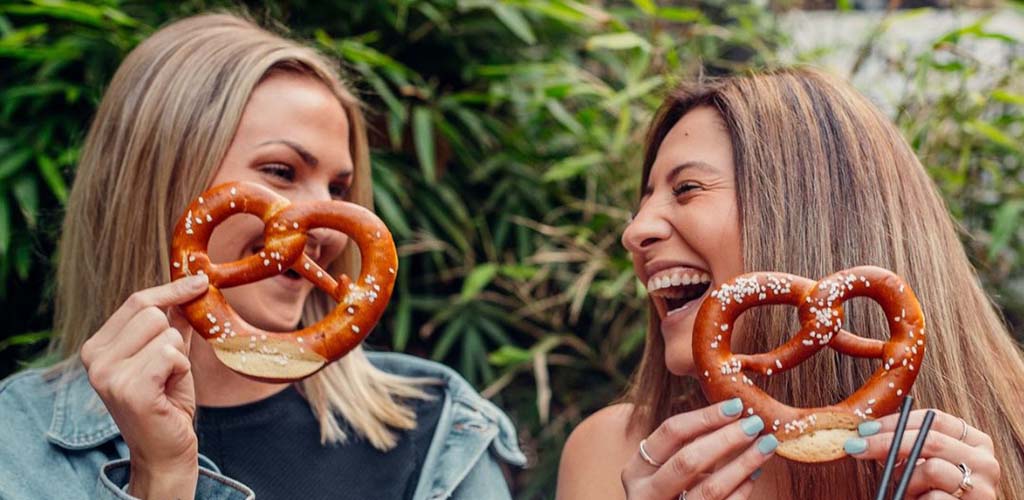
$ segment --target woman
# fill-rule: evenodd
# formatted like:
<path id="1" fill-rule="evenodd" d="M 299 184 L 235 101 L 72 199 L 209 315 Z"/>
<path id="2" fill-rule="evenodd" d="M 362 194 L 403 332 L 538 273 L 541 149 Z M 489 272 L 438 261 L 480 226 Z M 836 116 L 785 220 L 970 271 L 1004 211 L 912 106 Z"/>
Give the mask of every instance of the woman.
<path id="1" fill-rule="evenodd" d="M 295 201 L 338 199 L 371 206 L 372 194 L 368 148 L 359 103 L 345 88 L 330 63 L 314 51 L 229 15 L 203 15 L 176 22 L 156 32 L 128 55 L 108 88 L 85 144 L 67 209 L 58 261 L 54 350 L 64 360 L 48 371 L 27 370 L 0 383 L 0 412 L 5 420 L 0 436 L 0 498 L 253 498 L 316 498 L 344 496 L 367 498 L 508 498 L 500 462 L 524 463 L 510 421 L 452 371 L 433 363 L 401 355 L 367 353 L 358 348 L 300 384 L 263 384 L 229 371 L 183 320 L 176 307 L 208 289 L 203 275 L 169 282 L 170 231 L 188 203 L 207 188 L 232 180 L 260 183 Z M 247 322 L 264 329 L 284 332 L 316 321 L 334 306 L 310 284 L 287 274 L 224 291 L 229 303 Z M 217 227 L 208 248 L 214 263 L 235 260 L 261 250 L 263 225 L 257 217 L 236 215 Z M 356 252 L 340 232 L 313 230 L 305 252 L 323 267 L 353 275 Z"/>
<path id="2" fill-rule="evenodd" d="M 748 416 L 739 399 L 710 405 L 695 388 L 691 338 L 695 315 L 708 291 L 742 273 L 755 270 L 780 271 L 817 279 L 854 265 L 871 264 L 885 267 L 906 278 L 919 297 L 929 329 L 929 350 L 912 393 L 920 410 L 913 412 L 900 456 L 906 456 L 927 407 L 939 410 L 906 498 L 1024 499 L 1024 422 L 1019 394 L 1024 390 L 1024 366 L 1020 353 L 977 281 L 938 192 L 896 127 L 850 86 L 811 69 L 790 69 L 681 87 L 665 100 L 648 133 L 639 207 L 622 238 L 632 255 L 637 277 L 650 288 L 651 317 L 643 359 L 623 400 L 585 419 L 567 440 L 560 469 L 559 498 L 702 499 L 873 499 L 895 424 L 895 414 L 861 426 L 860 435 L 845 444 L 850 458 L 826 465 L 805 465 L 772 458 L 777 443 L 758 416 Z M 794 370 L 759 383 L 771 396 L 792 406 L 815 407 L 836 403 L 854 392 L 876 368 L 871 361 L 855 359 L 824 350 Z M 764 352 L 782 344 L 797 328 L 795 309 L 763 306 L 744 315 L 732 351 Z M 889 330 L 879 307 L 865 300 L 847 303 L 845 328 L 862 336 L 885 339 Z M 973 489 L 965 485 L 960 462 L 971 468 Z M 833 385 L 820 382 L 822 372 L 835 379 Z"/>

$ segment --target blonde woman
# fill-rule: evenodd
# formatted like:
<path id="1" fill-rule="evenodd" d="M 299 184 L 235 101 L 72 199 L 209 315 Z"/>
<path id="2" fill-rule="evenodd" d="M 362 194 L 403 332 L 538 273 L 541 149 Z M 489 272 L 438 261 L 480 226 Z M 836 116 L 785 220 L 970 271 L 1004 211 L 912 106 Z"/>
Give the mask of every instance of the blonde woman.
<path id="1" fill-rule="evenodd" d="M 783 271 L 816 279 L 855 265 L 872 264 L 886 267 L 906 278 L 919 296 L 929 328 L 929 351 L 912 393 L 920 410 L 913 412 L 900 456 L 906 456 L 927 407 L 939 410 L 919 463 L 914 470 L 907 499 L 1024 499 L 1024 365 L 1020 351 L 981 288 L 957 238 L 955 226 L 929 177 L 895 126 L 847 84 L 814 70 L 791 69 L 682 86 L 665 100 L 649 131 L 638 209 L 623 236 L 641 283 L 658 282 L 651 292 L 650 322 L 643 359 L 623 400 L 590 416 L 574 430 L 563 451 L 558 490 L 559 499 L 844 499 L 873 498 L 892 437 L 896 415 L 865 424 L 844 447 L 851 458 L 824 465 L 805 465 L 772 458 L 777 443 L 758 416 L 747 416 L 743 400 L 708 404 L 694 387 L 691 337 L 696 311 L 710 289 L 746 271 Z M 877 366 L 824 349 L 795 370 L 757 382 L 777 399 L 794 406 L 815 407 L 836 403 L 854 392 Z M 748 311 L 735 337 L 734 352 L 764 352 L 782 344 L 797 327 L 795 309 L 768 307 Z M 889 329 L 879 307 L 865 300 L 849 303 L 844 327 L 863 336 L 886 338 Z M 959 464 L 971 469 L 970 480 Z"/>
<path id="2" fill-rule="evenodd" d="M 176 306 L 204 292 L 208 283 L 199 275 L 169 283 L 170 232 L 187 203 L 208 187 L 232 180 L 263 184 L 294 201 L 340 199 L 372 206 L 370 166 L 361 107 L 326 60 L 314 51 L 231 15 L 203 15 L 168 24 L 132 51 L 113 78 L 87 138 L 68 205 L 58 256 L 54 350 L 64 361 L 47 371 L 29 370 L 0 382 L 0 498 L 254 498 L 509 498 L 501 463 L 523 464 L 513 427 L 506 416 L 448 368 L 406 356 L 355 351 L 299 384 L 265 384 L 239 376 L 217 361 L 208 344 L 183 322 Z M 302 280 L 288 274 L 225 291 L 228 301 L 245 320 L 266 330 L 287 331 L 321 318 L 330 306 L 327 297 Z M 236 216 L 216 227 L 209 249 L 215 263 L 237 259 L 262 249 L 262 222 L 256 217 Z M 352 275 L 355 253 L 342 233 L 311 231 L 306 253 L 325 267 Z"/>

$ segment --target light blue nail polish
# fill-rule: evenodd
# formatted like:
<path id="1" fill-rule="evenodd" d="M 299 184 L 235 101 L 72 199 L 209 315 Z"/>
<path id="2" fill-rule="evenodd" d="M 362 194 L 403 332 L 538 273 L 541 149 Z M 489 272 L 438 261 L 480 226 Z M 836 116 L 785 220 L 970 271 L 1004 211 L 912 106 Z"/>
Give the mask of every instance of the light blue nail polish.
<path id="1" fill-rule="evenodd" d="M 858 432 L 859 436 L 864 437 L 871 436 L 878 433 L 881 428 L 881 423 L 877 421 L 866 421 L 859 424 L 858 428 Z"/>
<path id="2" fill-rule="evenodd" d="M 773 435 L 769 434 L 760 439 L 757 444 L 757 448 L 760 453 L 766 455 L 771 453 L 777 448 L 778 444 L 777 438 Z"/>
<path id="3" fill-rule="evenodd" d="M 743 403 L 739 398 L 735 398 L 727 401 L 721 406 L 721 410 L 724 415 L 730 417 L 735 416 L 742 412 L 743 408 Z"/>
<path id="4" fill-rule="evenodd" d="M 763 471 L 761 468 L 757 468 L 751 475 L 749 479 L 753 481 L 756 480 L 762 475 Z"/>
<path id="5" fill-rule="evenodd" d="M 761 432 L 764 428 L 764 422 L 759 416 L 756 415 L 746 418 L 741 421 L 741 428 L 747 436 L 755 436 Z"/>
<path id="6" fill-rule="evenodd" d="M 867 450 L 868 445 L 866 440 L 859 438 L 851 438 L 846 441 L 844 445 L 844 449 L 847 454 L 853 455 L 862 453 Z"/>

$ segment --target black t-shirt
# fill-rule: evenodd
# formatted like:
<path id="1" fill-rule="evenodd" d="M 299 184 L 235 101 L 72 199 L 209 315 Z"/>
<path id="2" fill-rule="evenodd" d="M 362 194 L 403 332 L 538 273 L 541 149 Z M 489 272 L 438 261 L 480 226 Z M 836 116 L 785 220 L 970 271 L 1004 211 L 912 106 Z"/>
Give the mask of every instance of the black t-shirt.
<path id="1" fill-rule="evenodd" d="M 443 396 L 440 386 L 428 386 L 423 389 L 434 398 L 430 400 L 411 400 L 406 403 L 417 413 L 417 428 L 399 433 L 398 445 L 388 453 L 381 452 L 355 434 L 345 421 L 340 422 L 348 437 L 346 444 L 321 446 L 319 425 L 307 402 L 293 384 L 286 389 L 264 400 L 234 407 L 198 407 L 196 422 L 200 453 L 211 459 L 225 475 L 250 487 L 258 500 L 350 498 L 407 499 L 412 496 L 443 405 Z"/>

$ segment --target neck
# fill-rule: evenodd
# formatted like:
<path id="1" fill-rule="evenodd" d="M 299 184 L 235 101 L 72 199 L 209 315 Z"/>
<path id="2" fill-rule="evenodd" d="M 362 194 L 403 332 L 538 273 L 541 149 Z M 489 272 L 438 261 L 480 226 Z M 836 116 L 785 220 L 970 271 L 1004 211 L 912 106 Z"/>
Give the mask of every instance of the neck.
<path id="1" fill-rule="evenodd" d="M 276 384 L 259 382 L 248 378 L 233 371 L 220 362 L 209 343 L 198 334 L 193 333 L 189 357 L 195 383 L 196 401 L 197 406 L 219 407 L 236 406 L 264 399 L 285 389 L 289 384 L 285 383 Z"/>

